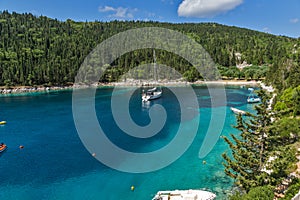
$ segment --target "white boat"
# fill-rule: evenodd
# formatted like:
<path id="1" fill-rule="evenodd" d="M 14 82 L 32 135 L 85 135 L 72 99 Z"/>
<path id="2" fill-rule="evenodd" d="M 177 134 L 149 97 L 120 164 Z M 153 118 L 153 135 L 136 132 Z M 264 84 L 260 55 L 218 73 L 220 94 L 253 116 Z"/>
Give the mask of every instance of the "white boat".
<path id="1" fill-rule="evenodd" d="M 245 114 L 247 113 L 244 111 L 233 107 L 229 108 L 232 109 L 230 110 L 236 114 L 246 115 Z"/>
<path id="2" fill-rule="evenodd" d="M 158 87 L 155 87 L 153 88 L 146 91 L 148 92 L 144 93 L 143 93 L 142 97 L 142 101 L 147 101 L 156 99 L 160 98 L 162 94 L 162 90 L 157 88 Z"/>
<path id="3" fill-rule="evenodd" d="M 261 101 L 261 99 L 253 94 L 254 90 L 253 88 L 248 88 L 249 91 L 251 91 L 250 95 L 248 96 L 247 101 L 249 103 L 257 103 Z"/>
<path id="4" fill-rule="evenodd" d="M 149 89 L 145 92 L 143 91 L 142 97 L 142 101 L 144 102 L 160 98 L 162 95 L 162 91 L 161 87 L 159 88 L 155 87 L 151 89 Z M 157 79 L 156 64 L 156 60 L 155 51 L 153 51 L 154 61 L 154 70 L 153 68 L 154 74 L 154 78 L 157 83 Z"/>
<path id="5" fill-rule="evenodd" d="M 261 99 L 259 97 L 249 96 L 247 100 L 248 103 L 257 103 L 261 101 Z"/>
<path id="6" fill-rule="evenodd" d="M 172 191 L 159 191 L 152 200 L 212 200 L 216 198 L 216 196 L 214 193 L 202 190 L 176 190 Z"/>

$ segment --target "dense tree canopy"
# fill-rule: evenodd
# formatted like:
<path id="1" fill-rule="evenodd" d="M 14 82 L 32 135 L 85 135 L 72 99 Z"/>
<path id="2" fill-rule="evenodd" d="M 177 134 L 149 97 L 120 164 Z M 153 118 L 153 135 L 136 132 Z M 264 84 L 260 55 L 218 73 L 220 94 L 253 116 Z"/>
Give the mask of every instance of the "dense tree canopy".
<path id="1" fill-rule="evenodd" d="M 260 187 L 255 187 L 250 190 L 249 193 L 245 194 L 236 193 L 228 198 L 231 200 L 273 200 L 274 196 L 274 194 L 272 188 L 269 186 L 258 186 Z"/>
<path id="2" fill-rule="evenodd" d="M 251 69 L 244 72 L 239 72 L 234 66 L 245 62 L 260 66 L 264 65 L 268 66 L 278 62 L 278 57 L 293 58 L 294 44 L 298 43 L 296 39 L 268 34 L 241 28 L 225 26 L 213 23 L 194 23 L 176 24 L 166 23 L 134 21 L 90 22 L 76 22 L 71 20 L 67 20 L 63 22 L 56 19 L 52 19 L 42 16 L 38 17 L 27 13 L 23 14 L 11 13 L 7 11 L 2 11 L 0 16 L 0 85 L 53 85 L 66 84 L 70 82 L 74 82 L 74 78 L 78 70 L 84 59 L 96 45 L 108 38 L 120 32 L 130 29 L 140 27 L 162 27 L 175 30 L 183 33 L 190 37 L 202 45 L 211 56 L 216 63 L 229 69 L 222 75 L 232 78 L 254 78 L 259 79 L 265 75 L 265 70 L 258 70 L 262 72 L 257 73 Z M 131 68 L 141 64 L 151 62 L 152 56 L 150 49 L 142 49 L 135 52 L 128 53 L 112 63 L 110 67 L 100 81 L 104 82 L 108 82 L 117 80 L 119 76 Z M 189 80 L 193 81 L 201 77 L 184 59 L 169 52 L 161 51 L 157 51 L 157 62 L 173 67 L 182 74 Z M 290 83 L 296 80 L 290 77 Z"/>

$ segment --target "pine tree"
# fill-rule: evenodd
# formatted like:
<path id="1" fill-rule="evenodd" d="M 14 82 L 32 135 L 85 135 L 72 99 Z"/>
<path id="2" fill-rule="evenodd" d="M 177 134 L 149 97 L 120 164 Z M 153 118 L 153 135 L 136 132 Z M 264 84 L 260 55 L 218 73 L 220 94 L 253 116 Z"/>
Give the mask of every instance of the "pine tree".
<path id="1" fill-rule="evenodd" d="M 293 111 L 294 109 L 293 113 L 294 117 L 295 117 L 300 114 L 300 86 L 298 86 L 298 87 L 294 89 L 293 95 L 292 99 L 293 97 Z"/>
<path id="2" fill-rule="evenodd" d="M 258 114 L 254 115 L 248 113 L 244 119 L 241 115 L 237 116 L 237 125 L 234 127 L 240 131 L 240 135 L 238 136 L 231 134 L 232 141 L 226 137 L 224 137 L 225 141 L 229 144 L 231 150 L 231 154 L 223 153 L 222 156 L 225 161 L 223 164 L 225 167 L 225 173 L 229 176 L 235 179 L 235 184 L 246 191 L 250 191 L 250 188 L 265 185 L 269 180 L 268 174 L 262 170 L 265 166 L 266 161 L 268 156 L 268 150 L 271 149 L 271 144 L 269 141 L 270 132 L 268 127 L 271 125 L 271 118 L 270 111 L 267 110 L 268 104 L 267 99 L 268 99 L 267 95 L 262 89 L 259 93 L 259 95 L 262 99 L 261 103 L 254 107 Z"/>

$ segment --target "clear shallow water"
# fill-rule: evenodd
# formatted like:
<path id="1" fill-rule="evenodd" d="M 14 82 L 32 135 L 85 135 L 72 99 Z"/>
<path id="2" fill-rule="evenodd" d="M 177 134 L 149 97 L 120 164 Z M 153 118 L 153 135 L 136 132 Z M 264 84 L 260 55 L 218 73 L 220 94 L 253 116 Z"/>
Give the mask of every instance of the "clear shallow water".
<path id="1" fill-rule="evenodd" d="M 140 174 L 132 174 L 120 172 L 109 168 L 92 157 L 82 144 L 76 131 L 72 115 L 72 91 L 54 92 L 36 95 L 14 96 L 6 96 L 0 97 L 0 119 L 9 122 L 4 126 L 0 126 L 0 140 L 8 145 L 8 150 L 0 155 L 0 199 L 113 199 L 130 200 L 135 199 L 150 200 L 158 190 L 189 189 L 195 189 L 206 188 L 217 193 L 219 199 L 224 198 L 224 192 L 232 187 L 232 180 L 226 177 L 223 171 L 221 154 L 229 148 L 221 137 L 212 151 L 203 159 L 198 158 L 198 154 L 207 130 L 211 115 L 210 100 L 208 90 L 204 87 L 193 87 L 198 98 L 200 109 L 195 112 L 200 114 L 200 128 L 190 148 L 175 162 L 169 166 L 155 172 Z M 122 133 L 114 121 L 110 109 L 112 88 L 102 88 L 97 91 L 96 98 L 96 108 L 99 121 L 103 129 L 112 142 L 127 150 L 137 152 L 150 152 L 163 147 L 173 139 L 177 131 L 180 117 L 178 102 L 173 94 L 165 89 L 164 96 L 155 102 L 164 106 L 169 116 L 166 125 L 160 133 L 150 139 L 135 139 Z M 237 87 L 226 88 L 227 104 L 219 103 L 219 109 L 226 105 L 226 122 L 221 135 L 227 135 L 237 132 L 230 126 L 235 122 L 235 118 L 230 109 L 230 105 L 245 110 L 251 110 L 252 106 L 246 104 L 248 90 Z M 149 123 L 148 108 L 141 105 L 139 91 L 137 91 L 130 101 L 130 112 L 133 119 L 138 125 L 145 125 Z M 196 125 L 192 117 L 184 123 L 186 127 Z M 118 95 L 126 95 L 127 91 L 125 87 Z M 129 189 L 132 185 L 136 186 L 134 193 Z M 24 145 L 24 149 L 20 150 L 19 145 Z M 207 164 L 203 164 L 204 159 Z"/>

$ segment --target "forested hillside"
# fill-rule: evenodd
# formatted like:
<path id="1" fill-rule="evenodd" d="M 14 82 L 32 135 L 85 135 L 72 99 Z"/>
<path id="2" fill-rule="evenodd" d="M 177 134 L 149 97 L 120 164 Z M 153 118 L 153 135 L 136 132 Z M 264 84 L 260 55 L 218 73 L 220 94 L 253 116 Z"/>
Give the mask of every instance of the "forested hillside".
<path id="1" fill-rule="evenodd" d="M 0 16 L 0 85 L 12 86 L 13 85 L 60 85 L 73 82 L 77 71 L 84 59 L 95 46 L 104 40 L 120 32 L 133 28 L 154 26 L 167 28 L 179 31 L 191 37 L 201 44 L 212 57 L 214 61 L 220 65 L 220 69 L 227 71 L 228 67 L 235 66 L 245 61 L 250 64 L 259 66 L 263 65 L 268 66 L 272 66 L 272 71 L 283 68 L 282 64 L 291 63 L 288 67 L 291 75 L 294 69 L 293 66 L 298 66 L 299 55 L 298 51 L 299 41 L 296 39 L 268 34 L 241 28 L 227 26 L 211 23 L 205 23 L 193 24 L 189 23 L 181 24 L 160 23 L 156 22 L 129 21 L 125 22 L 121 21 L 105 22 L 76 22 L 69 20 L 63 22 L 42 16 L 38 17 L 31 14 L 20 14 L 3 11 Z M 100 81 L 105 82 L 115 81 L 125 71 L 141 64 L 151 62 L 152 56 L 150 49 L 143 49 L 123 56 L 114 62 L 107 72 Z M 161 51 L 157 51 L 157 62 L 176 68 L 179 72 L 188 76 L 188 80 L 195 80 L 200 77 L 198 73 L 193 73 L 193 70 L 185 60 L 170 53 Z M 270 77 L 275 77 L 268 80 L 276 81 L 279 77 L 270 73 Z M 236 68 L 232 68 L 227 74 L 236 73 Z M 249 71 L 249 77 L 254 76 Z M 241 74 L 237 76 L 245 76 L 245 74 Z M 284 74 L 281 76 L 286 76 L 290 74 Z M 291 81 L 295 81 L 291 77 Z"/>

